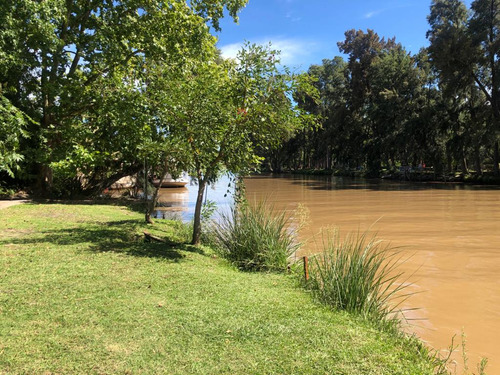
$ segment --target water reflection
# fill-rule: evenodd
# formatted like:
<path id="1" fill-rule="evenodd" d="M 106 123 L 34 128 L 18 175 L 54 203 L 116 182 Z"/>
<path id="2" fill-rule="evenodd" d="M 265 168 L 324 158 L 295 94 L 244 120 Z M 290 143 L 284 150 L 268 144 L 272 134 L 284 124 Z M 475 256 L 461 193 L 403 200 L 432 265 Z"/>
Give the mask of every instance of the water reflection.
<path id="1" fill-rule="evenodd" d="M 248 179 L 254 180 L 285 179 L 296 185 L 308 187 L 313 190 L 364 190 L 387 191 L 419 191 L 432 189 L 441 190 L 500 190 L 500 186 L 492 185 L 479 185 L 459 183 L 429 182 L 407 181 L 401 181 L 377 179 L 354 178 L 337 176 L 317 176 L 280 174 L 275 174 L 273 175 L 267 175 L 253 176 Z"/>
<path id="2" fill-rule="evenodd" d="M 164 188 L 160 189 L 158 200 L 158 204 L 152 217 L 169 219 L 174 218 L 179 218 L 185 221 L 191 221 L 193 217 L 196 201 L 198 189 L 198 185 L 196 181 L 191 179 L 190 183 L 184 188 Z M 234 191 L 234 187 L 231 179 L 227 176 L 223 176 L 214 184 L 209 184 L 205 192 L 204 202 L 212 201 L 220 212 L 228 209 L 232 203 L 232 195 Z"/>
<path id="3" fill-rule="evenodd" d="M 157 218 L 170 219 L 180 215 L 182 218 L 182 212 L 188 210 L 189 202 L 189 190 L 184 187 L 180 188 L 168 188 L 160 189 L 158 197 L 158 202 L 154 212 L 153 217 Z"/>

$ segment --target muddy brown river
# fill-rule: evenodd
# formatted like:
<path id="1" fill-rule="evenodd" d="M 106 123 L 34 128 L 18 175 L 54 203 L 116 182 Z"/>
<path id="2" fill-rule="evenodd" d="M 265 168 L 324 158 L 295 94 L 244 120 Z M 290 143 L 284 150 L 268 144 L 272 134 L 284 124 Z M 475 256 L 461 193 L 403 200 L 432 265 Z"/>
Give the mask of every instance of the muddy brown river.
<path id="1" fill-rule="evenodd" d="M 333 226 L 340 227 L 341 233 L 369 230 L 376 231 L 381 239 L 390 241 L 392 245 L 404 247 L 406 253 L 411 256 L 401 267 L 411 278 L 413 295 L 404 307 L 420 309 L 411 312 L 408 317 L 413 320 L 410 330 L 434 347 L 443 349 L 449 346 L 454 335 L 459 344 L 462 330 L 466 333 L 470 367 L 474 369 L 481 356 L 489 359 L 487 374 L 500 374 L 500 189 L 493 187 L 444 184 L 417 184 L 327 177 L 291 176 L 272 177 L 268 176 L 246 178 L 247 197 L 251 201 L 265 198 L 279 208 L 294 210 L 302 203 L 309 211 L 310 225 L 301 233 L 301 239 L 307 243 L 303 251 L 311 253 L 317 251 L 313 237 L 322 227 Z M 214 197 L 222 206 L 228 203 L 221 198 L 228 184 L 221 182 L 222 188 L 209 190 L 208 198 Z M 194 200 L 194 190 L 190 192 L 188 201 Z M 193 207 L 191 202 L 185 208 Z M 162 199 L 168 200 L 165 194 Z"/>

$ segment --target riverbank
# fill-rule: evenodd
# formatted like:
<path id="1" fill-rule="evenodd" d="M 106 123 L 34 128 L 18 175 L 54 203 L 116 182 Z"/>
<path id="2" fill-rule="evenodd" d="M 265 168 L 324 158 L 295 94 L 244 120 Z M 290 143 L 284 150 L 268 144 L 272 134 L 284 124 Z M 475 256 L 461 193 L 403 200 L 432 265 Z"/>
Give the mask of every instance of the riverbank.
<path id="1" fill-rule="evenodd" d="M 426 169 L 409 168 L 398 171 L 384 172 L 378 178 L 386 180 L 398 181 L 440 183 L 460 183 L 482 185 L 500 185 L 500 176 L 496 176 L 491 173 L 484 173 L 480 175 L 455 173 L 457 174 L 436 175 L 432 170 Z M 374 178 L 361 170 L 345 170 L 313 169 L 301 169 L 284 172 L 295 175 L 305 175 L 328 176 L 359 178 Z"/>
<path id="2" fill-rule="evenodd" d="M 433 374 L 432 364 L 420 343 L 383 332 L 360 318 L 341 312 L 335 312 L 314 302 L 309 294 L 299 288 L 294 276 L 240 272 L 212 254 L 209 248 L 196 248 L 181 244 L 186 235 L 181 224 L 170 221 L 157 222 L 153 227 L 143 224 L 143 215 L 124 206 L 57 204 L 26 204 L 2 210 L 0 217 L 0 262 L 2 273 L 0 280 L 0 354 L 0 373 L 85 373 L 252 374 L 315 373 L 362 374 Z M 142 232 L 146 229 L 156 235 L 168 240 L 168 244 L 144 243 Z"/>

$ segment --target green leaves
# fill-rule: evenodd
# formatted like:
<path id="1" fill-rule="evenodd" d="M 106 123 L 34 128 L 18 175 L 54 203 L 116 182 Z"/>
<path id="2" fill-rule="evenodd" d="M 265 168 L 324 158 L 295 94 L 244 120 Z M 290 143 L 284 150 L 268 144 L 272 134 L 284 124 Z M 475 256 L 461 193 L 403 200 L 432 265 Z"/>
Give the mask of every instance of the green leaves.
<path id="1" fill-rule="evenodd" d="M 447 122 L 450 133 L 447 143 L 448 153 L 461 161 L 463 173 L 467 172 L 465 156 L 471 150 L 474 156 L 476 173 L 481 175 L 480 149 L 482 145 L 493 149 L 493 167 L 495 174 L 499 174 L 498 136 L 495 132 L 500 128 L 500 81 L 497 74 L 500 66 L 496 57 L 500 51 L 500 20 L 498 16 L 500 8 L 500 2 L 496 0 L 491 1 L 477 0 L 472 2 L 469 13 L 464 3 L 458 0 L 449 1 L 435 0 L 432 4 L 429 19 L 431 28 L 427 35 L 431 43 L 429 50 L 430 59 L 440 78 L 440 86 L 446 98 L 445 103 L 447 110 Z"/>
<path id="2" fill-rule="evenodd" d="M 215 38 L 210 34 L 207 20 L 218 28 L 218 21 L 226 8 L 235 19 L 238 11 L 247 2 L 242 0 L 213 0 L 188 2 L 181 0 L 162 2 L 147 0 L 125 0 L 121 2 L 61 0 L 34 1 L 30 0 L 5 0 L 0 5 L 0 80 L 3 94 L 11 104 L 37 121 L 41 126 L 29 128 L 32 136 L 29 149 L 19 151 L 32 155 L 47 155 L 32 161 L 48 165 L 73 165 L 75 178 L 84 169 L 89 181 L 99 180 L 98 175 L 116 174 L 122 166 L 137 163 L 136 150 L 156 133 L 153 111 L 145 106 L 150 94 L 145 88 L 150 81 L 149 72 L 156 65 L 167 65 L 181 69 L 189 60 L 191 64 L 213 58 L 215 51 Z M 79 158 L 74 151 L 84 149 L 89 156 L 98 151 L 103 155 L 107 152 L 114 157 L 96 164 L 93 158 Z M 45 176 L 41 180 L 51 181 Z"/>
<path id="3" fill-rule="evenodd" d="M 258 155 L 260 150 L 274 147 L 306 124 L 312 122 L 312 118 L 297 110 L 291 99 L 293 92 L 300 86 L 314 98 L 314 88 L 304 76 L 299 79 L 278 69 L 278 53 L 269 47 L 247 45 L 238 55 L 236 60 L 189 61 L 181 67 L 159 64 L 149 71 L 151 79 L 147 88 L 149 101 L 148 107 L 152 109 L 158 131 L 157 144 L 165 149 L 164 158 L 172 152 L 171 144 L 176 152 L 175 157 L 170 159 L 169 166 L 179 171 L 180 165 L 200 182 L 200 189 L 208 182 L 216 180 L 221 173 L 246 174 L 258 167 L 263 158 Z M 194 231 L 198 231 L 200 208 L 197 203 Z"/>
<path id="4" fill-rule="evenodd" d="M 433 64 L 438 70 L 442 81 L 447 89 L 451 89 L 455 90 L 460 87 L 469 85 L 473 83 L 474 60 L 478 54 L 478 52 L 471 42 L 470 36 L 467 30 L 468 14 L 465 5 L 459 0 L 447 1 L 435 0 L 431 7 L 431 13 L 428 18 L 431 28 L 427 33 L 427 37 L 430 41 L 430 45 L 428 49 L 431 60 Z"/>
<path id="5" fill-rule="evenodd" d="M 295 132 L 299 128 L 306 117 L 300 117 L 289 98 L 297 85 L 294 77 L 284 74 L 278 70 L 277 52 L 268 47 L 248 46 L 240 52 L 236 61 L 210 62 L 188 65 L 182 70 L 166 67 L 148 88 L 155 93 L 164 92 L 155 98 L 155 105 L 163 124 L 169 124 L 169 138 L 173 137 L 191 149 L 190 165 L 192 173 L 200 178 L 216 178 L 221 171 L 226 170 L 235 173 L 246 173 L 261 161 L 256 152 L 259 148 L 272 147 L 280 142 L 286 134 Z M 307 80 L 303 77 L 299 83 L 305 87 Z"/>
<path id="6" fill-rule="evenodd" d="M 14 177 L 14 171 L 20 167 L 20 162 L 25 158 L 20 152 L 20 143 L 22 138 L 26 138 L 28 135 L 26 129 L 27 124 L 31 121 L 26 115 L 19 110 L 6 98 L 2 95 L 0 95 L 0 172 L 6 172 L 10 177 Z"/>

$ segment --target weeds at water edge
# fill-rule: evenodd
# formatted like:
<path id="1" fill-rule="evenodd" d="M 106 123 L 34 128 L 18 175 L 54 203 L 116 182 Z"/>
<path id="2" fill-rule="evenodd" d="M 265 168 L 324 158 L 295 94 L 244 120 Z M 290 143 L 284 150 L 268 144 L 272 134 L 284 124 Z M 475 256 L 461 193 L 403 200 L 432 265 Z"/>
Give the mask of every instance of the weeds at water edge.
<path id="1" fill-rule="evenodd" d="M 310 278 L 306 285 L 319 300 L 337 310 L 344 310 L 358 314 L 384 327 L 393 329 L 398 328 L 403 314 L 400 305 L 414 293 L 405 293 L 405 289 L 411 285 L 402 279 L 403 273 L 396 269 L 401 259 L 401 251 L 370 235 L 366 232 L 349 234 L 342 241 L 338 229 L 329 229 L 322 233 L 323 252 L 313 257 L 310 263 Z"/>
<path id="2" fill-rule="evenodd" d="M 294 235 L 289 230 L 291 222 L 291 216 L 284 211 L 279 211 L 265 201 L 262 201 L 253 205 L 242 203 L 233 208 L 229 214 L 221 213 L 220 223 L 215 229 L 216 247 L 220 255 L 227 259 L 241 269 L 252 271 L 262 271 L 285 272 L 289 264 L 290 258 L 300 247 Z"/>

